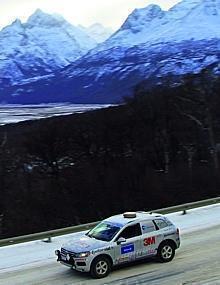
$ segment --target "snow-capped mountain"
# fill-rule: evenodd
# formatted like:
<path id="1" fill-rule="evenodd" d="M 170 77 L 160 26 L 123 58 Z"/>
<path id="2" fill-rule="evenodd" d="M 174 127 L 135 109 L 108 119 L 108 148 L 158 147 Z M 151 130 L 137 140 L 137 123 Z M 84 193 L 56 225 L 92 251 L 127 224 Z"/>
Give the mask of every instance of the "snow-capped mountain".
<path id="1" fill-rule="evenodd" d="M 36 102 L 43 102 L 70 101 L 76 103 L 111 103 L 120 102 L 124 96 L 132 95 L 134 86 L 143 80 L 150 79 L 150 81 L 156 83 L 169 74 L 180 76 L 189 73 L 197 73 L 202 69 L 210 65 L 214 66 L 218 70 L 220 62 L 220 0 L 183 0 L 168 11 L 163 11 L 158 5 L 150 5 L 145 8 L 134 10 L 128 17 L 120 29 L 104 42 L 90 51 L 84 56 L 49 78 L 45 78 L 37 81 L 33 84 L 14 86 L 10 91 L 4 90 L 2 98 L 8 98 L 10 94 L 21 95 L 12 98 L 11 102 L 22 102 L 23 99 L 26 103 Z"/>
<path id="2" fill-rule="evenodd" d="M 132 12 L 122 26 L 101 48 L 106 49 L 113 46 L 120 46 L 129 47 L 145 43 L 149 43 L 149 45 L 158 43 L 173 42 L 180 42 L 184 40 L 200 40 L 205 39 L 220 38 L 220 0 L 183 0 L 168 11 L 164 11 L 158 6 L 153 4 L 141 9 L 137 9 Z"/>
<path id="3" fill-rule="evenodd" d="M 101 43 L 108 39 L 113 33 L 114 32 L 113 29 L 104 27 L 104 26 L 98 23 L 96 23 L 88 27 L 85 27 L 81 25 L 77 26 L 85 32 L 98 43 Z"/>
<path id="4" fill-rule="evenodd" d="M 9 84 L 14 84 L 23 80 L 48 74 L 69 64 L 84 54 L 90 49 L 95 47 L 97 43 L 84 32 L 70 24 L 62 17 L 58 15 L 53 15 L 47 14 L 38 9 L 34 14 L 30 16 L 26 23 L 23 23 L 19 20 L 14 21 L 12 24 L 4 28 L 0 32 L 0 73 L 1 80 L 8 81 Z"/>

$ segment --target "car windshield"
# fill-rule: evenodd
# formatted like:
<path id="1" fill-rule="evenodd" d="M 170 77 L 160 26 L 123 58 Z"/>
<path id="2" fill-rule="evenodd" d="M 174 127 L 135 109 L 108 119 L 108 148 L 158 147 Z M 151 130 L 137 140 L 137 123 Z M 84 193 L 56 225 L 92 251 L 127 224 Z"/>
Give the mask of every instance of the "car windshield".
<path id="1" fill-rule="evenodd" d="M 99 240 L 108 241 L 112 240 L 113 238 L 119 231 L 122 227 L 122 225 L 108 222 L 102 222 L 99 224 L 94 228 L 87 233 L 88 236 L 92 238 L 95 238 Z"/>

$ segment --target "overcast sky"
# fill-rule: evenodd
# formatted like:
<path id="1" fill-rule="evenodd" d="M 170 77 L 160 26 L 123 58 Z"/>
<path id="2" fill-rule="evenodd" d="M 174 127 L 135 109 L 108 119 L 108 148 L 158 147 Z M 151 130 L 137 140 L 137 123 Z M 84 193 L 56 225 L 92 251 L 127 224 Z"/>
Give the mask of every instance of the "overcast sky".
<path id="1" fill-rule="evenodd" d="M 149 4 L 154 3 L 160 5 L 162 9 L 168 10 L 172 6 L 181 0 L 0 0 L 0 28 L 1 28 L 9 24 L 17 18 L 21 19 L 24 22 L 38 7 L 45 12 L 52 13 L 57 13 L 63 15 L 65 19 L 66 19 L 73 24 L 79 24 L 87 26 L 97 22 L 101 23 L 106 26 L 112 27 L 116 30 L 123 22 L 129 13 L 131 13 L 133 9 L 138 8 L 145 7 Z"/>

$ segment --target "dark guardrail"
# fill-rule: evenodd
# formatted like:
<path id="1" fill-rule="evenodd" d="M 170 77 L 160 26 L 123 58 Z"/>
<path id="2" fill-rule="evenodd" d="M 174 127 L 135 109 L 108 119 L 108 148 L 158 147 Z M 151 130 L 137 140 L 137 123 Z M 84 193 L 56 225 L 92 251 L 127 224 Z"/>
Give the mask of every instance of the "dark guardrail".
<path id="1" fill-rule="evenodd" d="M 83 230 L 88 230 L 93 227 L 98 223 L 98 222 L 99 221 L 95 222 L 79 225 L 69 227 L 60 229 L 53 230 L 37 233 L 21 236 L 3 239 L 0 240 L 0 247 L 14 244 L 32 241 L 37 240 L 42 240 L 45 242 L 51 242 L 53 237 L 58 236 L 60 236 L 76 232 L 85 231 Z M 214 204 L 220 203 L 220 197 L 209 199 L 204 200 L 170 207 L 166 208 L 153 210 L 147 212 L 154 212 L 164 214 L 172 213 L 176 212 L 180 212 L 183 214 L 187 214 L 187 211 L 191 209 L 196 208 L 202 207 Z"/>

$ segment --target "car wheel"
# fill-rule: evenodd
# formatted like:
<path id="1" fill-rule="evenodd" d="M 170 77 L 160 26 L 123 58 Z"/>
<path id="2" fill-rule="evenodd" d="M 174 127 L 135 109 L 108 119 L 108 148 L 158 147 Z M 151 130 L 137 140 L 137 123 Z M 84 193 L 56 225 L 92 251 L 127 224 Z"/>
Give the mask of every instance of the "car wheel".
<path id="1" fill-rule="evenodd" d="M 172 260 L 174 258 L 175 254 L 175 247 L 171 244 L 173 243 L 165 242 L 161 244 L 158 249 L 157 255 L 158 259 L 162 262 L 168 262 Z"/>
<path id="2" fill-rule="evenodd" d="M 106 277 L 109 273 L 111 269 L 111 264 L 110 259 L 104 256 L 100 256 L 100 257 L 95 258 L 91 265 L 91 269 L 90 272 L 92 277 L 95 278 L 102 278 Z"/>

